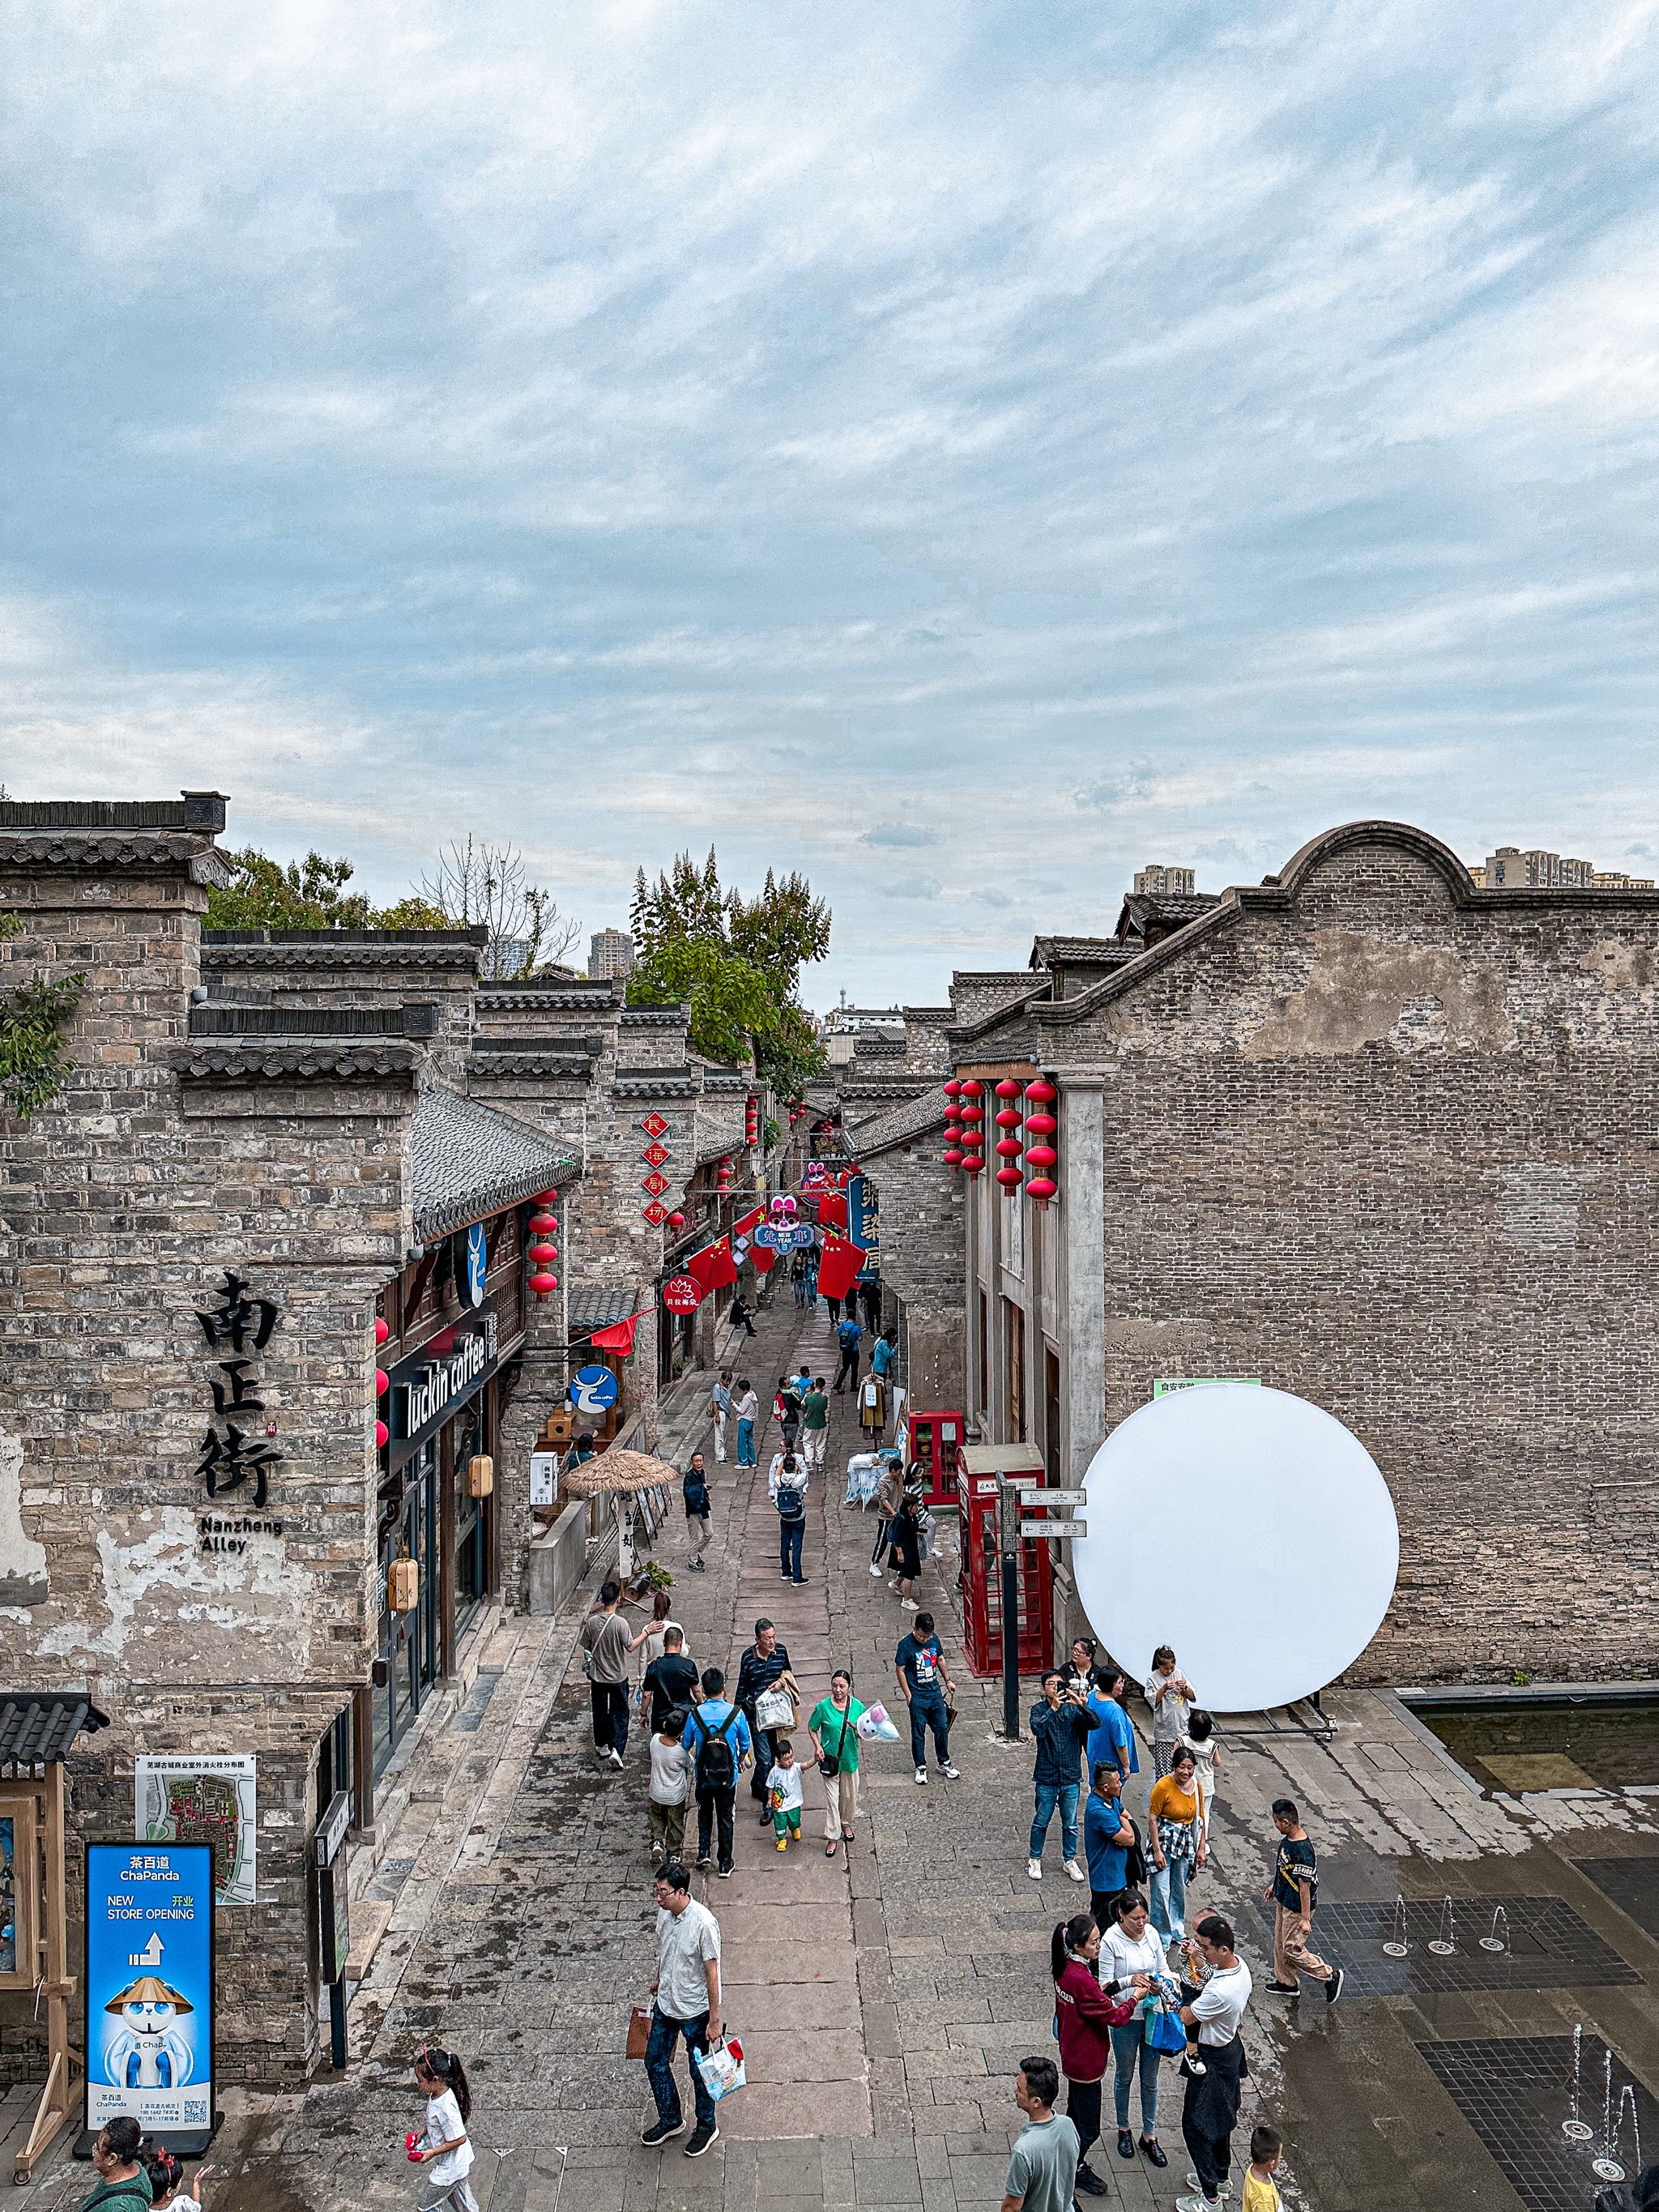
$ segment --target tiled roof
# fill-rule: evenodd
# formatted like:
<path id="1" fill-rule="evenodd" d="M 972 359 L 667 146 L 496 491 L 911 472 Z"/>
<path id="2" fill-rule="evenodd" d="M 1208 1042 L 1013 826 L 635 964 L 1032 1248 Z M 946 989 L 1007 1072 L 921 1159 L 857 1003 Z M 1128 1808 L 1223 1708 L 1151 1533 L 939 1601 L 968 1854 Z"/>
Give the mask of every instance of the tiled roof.
<path id="1" fill-rule="evenodd" d="M 226 824 L 226 797 L 214 791 L 185 792 L 173 800 L 60 800 L 31 801 L 0 799 L 0 830 L 180 830 L 216 835 Z"/>
<path id="2" fill-rule="evenodd" d="M 848 1128 L 848 1135 L 855 1156 L 874 1155 L 944 1127 L 944 1097 L 941 1085 L 934 1082 L 922 1096 Z"/>
<path id="3" fill-rule="evenodd" d="M 1136 956 L 1139 948 L 1114 937 L 1037 936 L 1034 942 L 1029 965 L 1033 970 L 1063 963 L 1114 965 Z"/>
<path id="4" fill-rule="evenodd" d="M 1143 933 L 1150 925 L 1161 925 L 1167 929 L 1177 927 L 1207 913 L 1219 902 L 1220 894 L 1166 895 L 1132 893 L 1126 896 L 1119 921 L 1119 936 Z"/>
<path id="5" fill-rule="evenodd" d="M 427 1056 L 427 1047 L 413 1041 L 376 1039 L 279 1038 L 257 1035 L 238 1038 L 208 1038 L 169 1048 L 166 1055 L 169 1065 L 184 1078 L 195 1080 L 248 1082 L 281 1079 L 361 1079 L 409 1073 L 417 1070 Z"/>
<path id="6" fill-rule="evenodd" d="M 576 1281 L 570 1285 L 568 1294 L 568 1335 L 572 1338 L 625 1321 L 640 1310 L 645 1300 L 635 1285 Z"/>
<path id="7" fill-rule="evenodd" d="M 572 1011 L 599 1014 L 622 1004 L 623 985 L 619 981 L 558 977 L 544 985 L 535 977 L 516 979 L 511 985 L 490 985 L 479 989 L 477 1002 L 481 1014 L 498 1009 Z"/>
<path id="8" fill-rule="evenodd" d="M 531 1196 L 568 1176 L 574 1164 L 568 1156 L 523 1122 L 443 1086 L 431 1085 L 420 1095 L 412 1125 L 414 1227 L 416 1241 L 423 1243 Z"/>
<path id="9" fill-rule="evenodd" d="M 690 1066 L 678 1071 L 639 1071 L 617 1076 L 612 1085 L 616 1096 L 629 1098 L 672 1098 L 694 1095 L 700 1087 L 696 1070 Z"/>
<path id="10" fill-rule="evenodd" d="M 110 1724 L 106 1716 L 98 1711 L 83 1692 L 37 1692 L 0 1693 L 0 1767 L 62 1763 L 80 1732 L 92 1733 Z"/>

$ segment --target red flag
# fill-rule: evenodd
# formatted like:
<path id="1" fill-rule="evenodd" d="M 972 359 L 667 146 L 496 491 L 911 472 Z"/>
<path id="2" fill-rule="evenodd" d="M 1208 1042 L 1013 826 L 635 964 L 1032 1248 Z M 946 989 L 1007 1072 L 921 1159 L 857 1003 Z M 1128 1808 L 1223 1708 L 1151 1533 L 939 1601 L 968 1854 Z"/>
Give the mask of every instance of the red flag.
<path id="1" fill-rule="evenodd" d="M 820 1225 L 825 1228 L 836 1227 L 845 1229 L 848 1225 L 848 1201 L 844 1194 L 826 1194 L 818 1200 L 817 1216 Z"/>
<path id="2" fill-rule="evenodd" d="M 780 1256 L 775 1249 L 756 1245 L 751 1247 L 747 1256 L 759 1274 L 763 1276 L 769 1273 Z"/>
<path id="3" fill-rule="evenodd" d="M 624 1358 L 632 1355 L 635 1330 L 641 1316 L 637 1313 L 626 1320 L 592 1333 L 588 1340 L 592 1346 L 600 1349 L 617 1352 Z"/>
<path id="4" fill-rule="evenodd" d="M 698 1281 L 706 1295 L 714 1290 L 737 1279 L 738 1268 L 732 1256 L 728 1239 L 724 1237 L 694 1255 L 686 1263 L 685 1271 Z"/>
<path id="5" fill-rule="evenodd" d="M 818 1292 L 828 1298 L 845 1297 L 858 1276 L 867 1256 L 864 1248 L 831 1234 L 827 1234 L 818 1267 Z"/>

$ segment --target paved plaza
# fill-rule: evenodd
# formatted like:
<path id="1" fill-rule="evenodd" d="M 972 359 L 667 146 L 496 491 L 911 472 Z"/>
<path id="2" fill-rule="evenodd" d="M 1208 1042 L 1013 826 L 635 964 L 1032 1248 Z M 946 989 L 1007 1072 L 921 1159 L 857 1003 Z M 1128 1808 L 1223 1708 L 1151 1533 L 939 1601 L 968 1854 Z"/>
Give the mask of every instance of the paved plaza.
<path id="1" fill-rule="evenodd" d="M 460 1710 L 425 1739 L 393 1791 L 401 1810 L 356 1915 L 381 1936 L 353 2008 L 353 2063 L 296 2102 L 232 2092 L 216 2157 L 236 2178 L 206 2192 L 236 2212 L 307 2212 L 411 2203 L 418 2188 L 401 2142 L 421 2117 L 408 2066 L 428 2038 L 463 2054 L 475 2092 L 476 2185 L 484 2212 L 741 2212 L 768 2204 L 963 2212 L 1000 2201 L 1019 2056 L 1053 2047 L 1046 1945 L 1054 1922 L 1088 1903 L 1059 1869 L 1057 1824 L 1040 1887 L 1024 1871 L 1031 1748 L 999 1740 L 1000 1687 L 968 1676 L 947 1550 L 922 1580 L 962 1689 L 953 1750 L 963 1779 L 915 1786 L 905 1744 L 872 1749 L 866 1762 L 864 1825 L 845 1855 L 823 1858 L 811 1770 L 803 1843 L 781 1857 L 740 1787 L 734 1877 L 696 1879 L 724 1929 L 726 2021 L 744 2042 L 750 2087 L 720 2106 L 721 2140 L 700 2163 L 636 2141 L 651 2107 L 642 2068 L 621 2055 L 629 2003 L 644 2000 L 655 1961 L 645 1829 L 645 1752 L 636 1728 L 623 1774 L 597 1769 L 575 1645 L 585 1597 L 553 1622 L 512 1620 L 499 1629 Z M 1277 1716 L 1242 1723 L 1225 1738 L 1214 1868 L 1197 1895 L 1233 1916 L 1257 1980 L 1245 2120 L 1271 2113 L 1291 2146 L 1286 2201 L 1340 2212 L 1455 2204 L 1496 2212 L 1525 2203 L 1419 2047 L 1497 2037 L 1565 2038 L 1581 2019 L 1649 2083 L 1659 2079 L 1659 1945 L 1633 1918 L 1659 1848 L 1654 1801 L 1633 1795 L 1480 1797 L 1395 1705 L 1360 1692 L 1327 1698 L 1336 1735 L 1327 1747 Z M 833 1397 L 829 1480 L 811 1488 L 804 1589 L 781 1582 L 764 1474 L 777 1435 L 763 1431 L 757 1474 L 715 1467 L 710 1571 L 686 1577 L 683 1519 L 673 1515 L 663 1549 L 695 1660 L 734 1670 L 757 1615 L 775 1621 L 811 1705 L 845 1662 L 865 1699 L 893 1702 L 892 1651 L 907 1620 L 885 1583 L 868 1575 L 871 1522 L 841 1502 L 854 1414 Z M 1297 1796 L 1322 1850 L 1322 1946 L 1361 1969 L 1340 2008 L 1273 2006 L 1259 1905 L 1274 1796 Z M 804 1321 L 780 1287 L 735 1356 L 766 1401 L 787 1361 L 833 1373 L 824 1312 Z M 1116 2201 L 1166 2206 L 1185 2189 L 1177 2081 L 1166 2069 L 1161 2130 L 1168 2169 L 1119 2161 L 1109 2130 L 1095 2157 Z M 17 2203 L 53 2212 L 84 2194 L 88 2174 L 58 2157 Z M 1430 1960 L 1425 1943 L 1445 1893 L 1463 1917 L 1468 1973 Z M 1412 1899 L 1413 1961 L 1386 1968 L 1380 1913 Z M 663 1448 L 681 1458 L 702 1433 L 700 1385 L 684 1389 Z M 1516 1940 L 1495 1964 L 1474 1942 L 1500 1899 Z M 1172 1603 L 1191 1601 L 1193 1575 L 1171 1573 Z M 1130 1796 L 1144 1817 L 1148 1771 Z"/>

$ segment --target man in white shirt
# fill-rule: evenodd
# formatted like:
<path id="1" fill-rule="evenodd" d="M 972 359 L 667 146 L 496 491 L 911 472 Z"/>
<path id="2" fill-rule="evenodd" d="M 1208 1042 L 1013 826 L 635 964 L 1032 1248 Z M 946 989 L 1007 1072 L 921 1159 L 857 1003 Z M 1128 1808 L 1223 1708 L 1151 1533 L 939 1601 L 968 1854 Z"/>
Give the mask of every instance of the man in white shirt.
<path id="1" fill-rule="evenodd" d="M 1177 2199 L 1177 2212 L 1205 2212 L 1218 2204 L 1226 2185 L 1231 2158 L 1231 2136 L 1237 2118 L 1241 2084 L 1248 2071 L 1239 2028 L 1253 1990 L 1249 1970 L 1237 1956 L 1231 1924 L 1212 1913 L 1196 1923 L 1194 1951 L 1188 1953 L 1189 1967 L 1203 1976 L 1193 2001 L 1181 2008 L 1180 2018 L 1189 2029 L 1195 2028 L 1206 2073 L 1188 2078 L 1182 2121 L 1182 2136 L 1194 2165 L 1187 2179 L 1194 2194 Z"/>
<path id="2" fill-rule="evenodd" d="M 714 1915 L 690 1896 L 691 1877 L 684 1864 L 672 1860 L 662 1866 L 653 1887 L 657 1904 L 658 1974 L 652 1985 L 653 2016 L 645 2062 L 659 2116 L 655 2124 L 642 2132 L 641 2142 L 655 2147 L 684 2132 L 683 2110 L 672 2060 L 682 2035 L 689 2050 L 696 2120 L 684 2154 L 700 2157 L 719 2136 L 714 2103 L 696 2063 L 699 2055 L 720 2039 L 720 1935 Z"/>

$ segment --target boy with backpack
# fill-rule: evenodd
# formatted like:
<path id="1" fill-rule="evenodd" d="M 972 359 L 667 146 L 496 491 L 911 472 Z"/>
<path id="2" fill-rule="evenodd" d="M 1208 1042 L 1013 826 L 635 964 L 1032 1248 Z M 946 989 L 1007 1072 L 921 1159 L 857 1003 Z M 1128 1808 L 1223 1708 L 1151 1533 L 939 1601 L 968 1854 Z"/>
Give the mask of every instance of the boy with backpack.
<path id="1" fill-rule="evenodd" d="M 738 1773 L 752 1757 L 752 1741 L 745 1717 L 737 1705 L 724 1698 L 725 1679 L 720 1669 L 710 1668 L 701 1676 L 703 1698 L 685 1724 L 683 1741 L 694 1762 L 694 1784 L 698 1811 L 698 1869 L 708 1869 L 710 1839 L 718 1832 L 718 1878 L 729 1878 L 732 1869 L 735 1794 Z"/>
<path id="2" fill-rule="evenodd" d="M 781 1578 L 801 1585 L 807 1580 L 801 1570 L 808 1474 L 792 1450 L 783 1451 L 774 1459 L 769 1478 L 769 1492 L 779 1517 Z"/>

